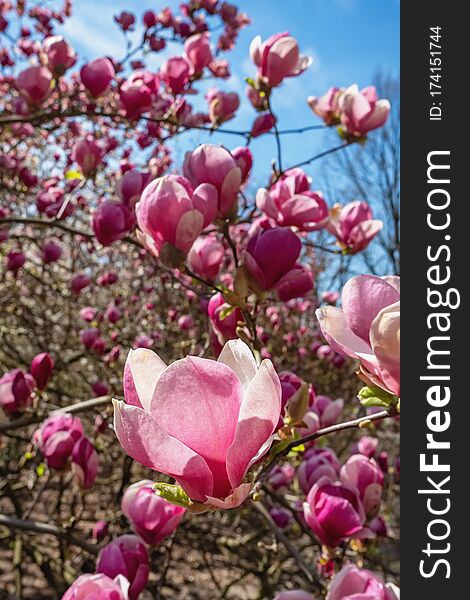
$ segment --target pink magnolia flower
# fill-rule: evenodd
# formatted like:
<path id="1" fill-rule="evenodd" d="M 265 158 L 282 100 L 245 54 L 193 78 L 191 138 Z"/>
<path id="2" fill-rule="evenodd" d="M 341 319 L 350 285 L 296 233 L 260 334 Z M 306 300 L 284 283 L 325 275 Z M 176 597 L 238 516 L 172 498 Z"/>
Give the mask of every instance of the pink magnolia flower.
<path id="1" fill-rule="evenodd" d="M 250 137 L 255 138 L 260 136 L 270 131 L 276 125 L 277 121 L 276 117 L 272 113 L 268 112 L 260 115 L 255 119 L 252 125 L 250 133 Z"/>
<path id="2" fill-rule="evenodd" d="M 73 293 L 78 295 L 84 289 L 90 285 L 91 281 L 87 275 L 83 273 L 78 273 L 71 279 L 70 286 Z"/>
<path id="3" fill-rule="evenodd" d="M 47 66 L 55 76 L 62 76 L 65 72 L 67 70 L 75 64 L 77 57 L 73 49 L 65 40 L 61 35 L 47 37 L 43 44 L 43 48 L 47 61 Z"/>
<path id="4" fill-rule="evenodd" d="M 217 276 L 224 259 L 225 252 L 223 244 L 214 236 L 207 236 L 205 237 L 198 237 L 195 241 L 188 255 L 188 262 L 193 272 L 205 279 L 212 282 Z"/>
<path id="5" fill-rule="evenodd" d="M 142 480 L 129 486 L 123 496 L 121 503 L 121 507 L 124 514 L 131 523 L 135 532 L 149 545 L 154 546 L 173 533 L 179 524 L 187 509 L 174 505 L 157 495 L 153 488 L 154 484 L 151 480 Z"/>
<path id="6" fill-rule="evenodd" d="M 52 374 L 52 371 L 54 366 L 54 362 L 51 356 L 46 352 L 44 352 L 39 354 L 34 357 L 31 363 L 30 371 L 35 380 L 37 387 L 42 390 L 46 388 Z"/>
<path id="7" fill-rule="evenodd" d="M 18 90 L 30 105 L 36 106 L 41 104 L 47 99 L 51 92 L 52 74 L 46 67 L 40 66 L 32 66 L 20 72 L 16 79 L 16 86 Z"/>
<path id="8" fill-rule="evenodd" d="M 152 178 L 151 174 L 147 172 L 145 173 L 141 172 L 136 169 L 128 170 L 119 181 L 116 188 L 116 192 L 120 199 L 128 208 L 133 209 L 140 198 L 143 191 Z"/>
<path id="9" fill-rule="evenodd" d="M 145 245 L 157 256 L 171 252 L 175 249 L 181 254 L 183 259 L 202 230 L 206 227 L 215 219 L 217 208 L 217 192 L 213 185 L 204 182 L 193 190 L 189 181 L 183 177 L 168 175 L 153 180 L 145 189 L 136 207 L 136 216 L 139 227 L 142 232 Z"/>
<path id="10" fill-rule="evenodd" d="M 85 176 L 93 175 L 97 168 L 102 163 L 102 151 L 92 136 L 88 135 L 77 142 L 74 148 L 74 159 L 77 163 Z"/>
<path id="11" fill-rule="evenodd" d="M 99 380 L 92 384 L 92 390 L 96 397 L 105 396 L 109 394 L 109 385 L 104 381 Z"/>
<path id="12" fill-rule="evenodd" d="M 302 296 L 313 289 L 313 278 L 311 273 L 301 265 L 296 263 L 301 251 L 301 241 L 290 229 L 280 228 L 261 230 L 251 237 L 243 254 L 243 261 L 248 271 L 253 278 L 257 286 L 263 291 L 274 289 L 282 301 L 287 301 L 293 298 Z"/>
<path id="13" fill-rule="evenodd" d="M 284 78 L 296 76 L 300 74 L 310 66 L 312 59 L 304 55 L 300 55 L 297 40 L 291 36 L 287 31 L 273 35 L 263 42 L 260 36 L 255 37 L 251 43 L 250 48 L 250 55 L 253 61 L 258 68 L 260 77 L 271 87 L 279 86 Z"/>
<path id="14" fill-rule="evenodd" d="M 231 213 L 237 198 L 240 188 L 242 180 L 241 171 L 229 151 L 222 147 L 208 144 L 202 144 L 193 151 L 186 153 L 183 168 L 183 172 L 186 178 L 195 186 L 205 183 L 209 183 L 216 188 L 218 195 L 218 216 L 225 217 Z"/>
<path id="15" fill-rule="evenodd" d="M 227 342 L 217 361 L 189 356 L 167 367 L 155 353 L 146 350 L 130 351 L 124 373 L 125 402 L 114 401 L 116 434 L 125 451 L 136 460 L 148 467 L 174 477 L 189 497 L 207 508 L 232 508 L 241 504 L 250 492 L 252 484 L 243 481 L 248 470 L 268 449 L 280 412 L 281 393 L 279 379 L 270 361 L 265 359 L 258 367 L 248 347 L 240 340 Z"/>
<path id="16" fill-rule="evenodd" d="M 128 600 L 128 595 L 129 583 L 125 577 L 121 575 L 115 578 L 114 580 L 106 575 L 99 573 L 94 574 L 83 574 L 68 588 L 62 598 L 62 600 L 89 600 L 92 598 L 96 598 L 100 600 Z"/>
<path id="17" fill-rule="evenodd" d="M 301 590 L 293 590 L 289 591 L 284 591 L 277 593 L 273 600 L 314 600 L 314 597 L 310 594 Z"/>
<path id="18" fill-rule="evenodd" d="M 15 413 L 20 411 L 31 403 L 35 383 L 33 378 L 29 373 L 25 373 L 19 369 L 13 369 L 3 375 L 0 379 L 0 405 L 7 413 Z"/>
<path id="19" fill-rule="evenodd" d="M 22 251 L 16 250 L 10 250 L 6 256 L 6 269 L 11 272 L 16 276 L 21 268 L 23 267 L 26 261 L 26 256 Z"/>
<path id="20" fill-rule="evenodd" d="M 344 287 L 342 293 L 342 309 L 330 306 L 317 309 L 316 314 L 323 334 L 334 351 L 342 355 L 359 359 L 361 363 L 361 378 L 369 385 L 375 385 L 398 397 L 400 393 L 400 304 L 399 277 L 392 276 L 382 278 L 370 275 L 360 275 L 349 280 Z"/>
<path id="21" fill-rule="evenodd" d="M 358 442 L 358 451 L 369 458 L 371 458 L 375 456 L 377 452 L 379 441 L 378 439 L 370 436 L 362 436 Z"/>
<path id="22" fill-rule="evenodd" d="M 280 226 L 295 227 L 302 231 L 313 231 L 325 227 L 329 220 L 329 212 L 325 201 L 319 193 L 310 191 L 307 176 L 299 169 L 293 169 L 292 171 L 288 171 L 268 190 L 264 188 L 259 189 L 256 196 L 257 207 Z"/>
<path id="23" fill-rule="evenodd" d="M 319 97 L 311 96 L 307 98 L 307 102 L 313 112 L 323 120 L 326 125 L 337 125 L 340 121 L 340 115 L 341 113 L 339 103 L 340 98 L 345 88 L 330 87 L 324 95 Z"/>
<path id="24" fill-rule="evenodd" d="M 196 34 L 191 36 L 185 41 L 184 48 L 185 54 L 192 65 L 196 73 L 199 73 L 210 64 L 213 58 L 212 52 L 210 46 L 210 37 L 209 33 L 205 32 L 204 33 Z"/>
<path id="25" fill-rule="evenodd" d="M 269 477 L 269 481 L 273 489 L 277 490 L 283 487 L 288 487 L 292 481 L 294 477 L 295 473 L 295 469 L 290 463 L 286 463 L 282 465 L 275 465 L 271 471 Z"/>
<path id="26" fill-rule="evenodd" d="M 135 15 L 132 13 L 127 11 L 123 11 L 118 15 L 114 16 L 114 21 L 119 24 L 123 31 L 128 31 L 128 30 L 132 31 L 135 23 Z"/>
<path id="27" fill-rule="evenodd" d="M 104 93 L 115 76 L 115 71 L 114 66 L 110 59 L 106 58 L 97 58 L 84 65 L 80 71 L 80 77 L 83 84 L 91 95 L 96 99 Z"/>
<path id="28" fill-rule="evenodd" d="M 62 469 L 72 454 L 75 443 L 83 437 L 83 429 L 80 419 L 69 414 L 63 413 L 58 413 L 52 415 L 45 420 L 40 427 L 33 435 L 33 440 L 43 455 L 49 467 L 56 469 Z"/>
<path id="29" fill-rule="evenodd" d="M 379 101 L 375 87 L 371 86 L 365 88 L 360 91 L 355 83 L 345 90 L 341 95 L 339 102 L 341 113 L 341 121 L 347 132 L 351 135 L 361 137 L 365 135 L 372 130 L 381 127 L 386 121 L 391 109 L 390 102 L 384 98 Z"/>
<path id="30" fill-rule="evenodd" d="M 92 222 L 93 230 L 98 241 L 104 246 L 109 246 L 114 242 L 123 239 L 129 232 L 132 228 L 134 221 L 132 213 L 123 203 L 113 200 L 104 200 L 97 208 L 94 212 Z"/>
<path id="31" fill-rule="evenodd" d="M 297 470 L 297 477 L 304 493 L 308 494 L 313 485 L 323 477 L 327 477 L 333 481 L 338 477 L 340 469 L 340 463 L 334 451 L 330 448 L 313 448 L 307 452 L 304 458 Z"/>
<path id="32" fill-rule="evenodd" d="M 129 600 L 136 600 L 147 584 L 150 569 L 147 549 L 141 539 L 133 534 L 128 534 L 117 537 L 103 548 L 99 553 L 96 565 L 96 572 L 105 574 L 110 578 L 115 578 L 120 575 L 126 578 L 130 585 L 128 590 Z"/>
<path id="33" fill-rule="evenodd" d="M 372 536 L 371 532 L 364 526 L 365 512 L 356 489 L 344 485 L 338 482 L 333 482 L 327 477 L 322 477 L 312 487 L 303 506 L 305 520 L 322 544 L 330 548 L 335 548 L 344 540 L 349 538 L 358 539 Z"/>
<path id="34" fill-rule="evenodd" d="M 385 584 L 382 579 L 370 571 L 364 569 L 360 569 L 354 565 L 348 564 L 342 568 L 340 572 L 333 578 L 330 585 L 327 600 L 399 600 L 400 597 L 399 590 L 394 584 Z"/>
<path id="35" fill-rule="evenodd" d="M 371 207 L 364 201 L 355 201 L 343 206 L 337 204 L 330 210 L 330 220 L 326 227 L 327 231 L 336 237 L 340 246 L 350 254 L 356 253 L 366 248 L 383 227 L 383 222 L 377 219 L 373 219 Z"/>
<path id="36" fill-rule="evenodd" d="M 233 118 L 240 105 L 239 95 L 235 92 L 224 92 L 214 88 L 207 91 L 206 98 L 209 108 L 209 116 L 210 120 L 213 125 L 218 125 Z"/>
<path id="37" fill-rule="evenodd" d="M 99 464 L 98 454 L 92 444 L 84 435 L 75 444 L 72 451 L 72 469 L 76 480 L 79 486 L 83 489 L 88 489 L 92 487 L 95 481 L 97 475 Z"/>
<path id="38" fill-rule="evenodd" d="M 353 454 L 341 469 L 340 474 L 340 478 L 343 484 L 357 488 L 367 516 L 370 518 L 375 516 L 379 510 L 382 492 L 384 477 L 381 469 L 373 458 L 368 458 L 361 454 Z"/>
<path id="39" fill-rule="evenodd" d="M 138 117 L 143 113 L 151 110 L 154 95 L 157 93 L 160 83 L 158 76 L 147 71 L 142 70 L 138 70 L 133 72 L 121 86 L 119 92 L 121 102 L 129 118 L 134 119 Z"/>
<path id="40" fill-rule="evenodd" d="M 160 70 L 160 75 L 162 80 L 165 84 L 169 92 L 176 95 L 187 91 L 187 87 L 194 72 L 193 66 L 187 58 L 175 56 L 168 59 L 162 66 Z"/>
<path id="41" fill-rule="evenodd" d="M 230 340 L 234 340 L 238 338 L 236 331 L 239 322 L 243 322 L 243 317 L 239 308 L 234 309 L 230 313 L 223 317 L 223 313 L 231 308 L 225 301 L 222 294 L 218 292 L 211 297 L 208 304 L 207 310 L 212 330 L 213 330 L 221 346 Z"/>
<path id="42" fill-rule="evenodd" d="M 337 422 L 338 419 L 342 412 L 344 405 L 344 399 L 339 399 L 333 400 L 329 397 L 324 395 L 317 395 L 311 407 L 314 412 L 320 417 L 321 427 L 327 427 L 332 425 Z"/>
<path id="43" fill-rule="evenodd" d="M 61 258 L 63 250 L 61 246 L 52 240 L 49 240 L 42 245 L 41 250 L 41 255 L 42 259 L 45 264 L 49 264 L 57 261 Z"/>
<path id="44" fill-rule="evenodd" d="M 253 163 L 253 156 L 250 150 L 247 146 L 242 146 L 236 148 L 231 151 L 231 154 L 235 161 L 236 165 L 240 168 L 242 176 L 242 183 L 245 183 L 248 179 L 252 169 Z"/>
<path id="45" fill-rule="evenodd" d="M 332 305 L 336 305 L 340 297 L 339 293 L 335 291 L 324 291 L 321 296 L 322 300 L 323 301 L 327 303 Z"/>

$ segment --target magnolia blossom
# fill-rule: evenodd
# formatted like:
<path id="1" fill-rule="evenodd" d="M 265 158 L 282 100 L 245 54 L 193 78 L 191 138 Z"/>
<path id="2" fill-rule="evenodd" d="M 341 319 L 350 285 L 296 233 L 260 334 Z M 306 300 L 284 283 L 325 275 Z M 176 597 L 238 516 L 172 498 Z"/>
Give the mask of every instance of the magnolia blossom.
<path id="1" fill-rule="evenodd" d="M 139 227 L 143 235 L 142 240 L 151 252 L 157 256 L 168 254 L 174 250 L 181 254 L 180 263 L 188 252 L 201 231 L 215 219 L 217 210 L 217 191 L 214 186 L 208 183 L 203 183 L 194 189 L 189 181 L 183 177 L 172 175 L 168 175 L 154 180 L 146 187 L 136 207 L 136 216 Z"/>
<path id="2" fill-rule="evenodd" d="M 376 515 L 379 509 L 381 499 L 384 477 L 381 469 L 373 458 L 368 458 L 361 454 L 353 454 L 341 469 L 340 476 L 341 480 L 344 484 L 356 487 L 359 492 L 366 514 L 370 518 Z"/>
<path id="3" fill-rule="evenodd" d="M 209 117 L 212 124 L 217 125 L 229 120 L 233 118 L 240 105 L 239 95 L 235 92 L 224 92 L 214 88 L 207 92 L 206 97 L 209 108 Z"/>
<path id="4" fill-rule="evenodd" d="M 250 55 L 253 61 L 258 68 L 260 77 L 271 87 L 278 86 L 287 77 L 297 76 L 310 66 L 312 59 L 299 53 L 299 47 L 296 39 L 286 32 L 284 32 L 273 35 L 263 42 L 260 36 L 255 37 L 251 43 L 250 48 Z"/>
<path id="5" fill-rule="evenodd" d="M 225 251 L 223 244 L 214 236 L 198 237 L 194 243 L 188 255 L 188 261 L 191 268 L 197 275 L 209 281 L 213 281 L 217 276 L 224 259 Z"/>
<path id="6" fill-rule="evenodd" d="M 31 363 L 30 371 L 36 383 L 37 388 L 41 389 L 41 390 L 46 388 L 52 374 L 52 371 L 54 366 L 54 362 L 51 356 L 46 352 L 44 352 L 39 354 L 34 357 Z"/>
<path id="7" fill-rule="evenodd" d="M 66 591 L 61 600 L 89 600 L 92 598 L 96 598 L 100 600 L 128 600 L 129 581 L 123 576 L 119 575 L 113 579 L 101 573 L 91 574 L 87 573 L 80 576 Z"/>
<path id="8" fill-rule="evenodd" d="M 71 456 L 72 460 L 72 468 L 75 478 L 79 486 L 83 489 L 87 489 L 92 487 L 97 475 L 99 464 L 99 460 L 98 455 L 91 442 L 84 436 L 76 442 L 73 448 Z"/>
<path id="9" fill-rule="evenodd" d="M 325 201 L 319 193 L 310 191 L 308 179 L 300 169 L 294 169 L 286 172 L 269 190 L 263 188 L 259 189 L 256 196 L 257 207 L 280 226 L 293 226 L 302 231 L 312 231 L 320 229 L 328 223 L 329 217 L 328 208 Z"/>
<path id="10" fill-rule="evenodd" d="M 340 121 L 340 112 L 339 101 L 344 88 L 331 87 L 324 95 L 319 97 L 311 96 L 307 98 L 307 102 L 313 112 L 323 120 L 326 125 L 337 125 Z"/>
<path id="11" fill-rule="evenodd" d="M 333 482 L 326 476 L 319 479 L 312 487 L 303 506 L 305 520 L 322 544 L 331 548 L 335 548 L 345 539 L 359 539 L 373 536 L 372 532 L 364 526 L 365 518 L 365 512 L 357 491 L 355 488 L 344 485 L 338 482 Z"/>
<path id="12" fill-rule="evenodd" d="M 339 399 L 333 400 L 329 397 L 324 395 L 317 395 L 312 403 L 311 408 L 318 416 L 321 422 L 321 427 L 327 427 L 333 425 L 338 419 L 342 412 L 344 405 L 344 399 Z"/>
<path id="13" fill-rule="evenodd" d="M 243 254 L 243 261 L 256 286 L 262 291 L 275 290 L 282 301 L 286 301 L 303 295 L 313 289 L 313 278 L 312 273 L 296 262 L 301 252 L 301 241 L 291 230 L 282 228 L 260 230 L 251 237 Z"/>
<path id="14" fill-rule="evenodd" d="M 62 414 L 57 413 L 52 415 L 46 419 L 38 430 L 33 434 L 33 440 L 43 455 L 49 467 L 56 469 L 62 469 L 65 465 L 72 454 L 76 442 L 83 438 L 84 433 L 80 419 L 69 414 L 64 413 Z"/>
<path id="15" fill-rule="evenodd" d="M 126 111 L 127 116 L 132 119 L 139 117 L 143 113 L 149 110 L 152 105 L 153 96 L 157 93 L 160 82 L 157 76 L 147 71 L 139 70 L 133 72 L 125 82 L 121 85 L 120 92 L 120 99 L 122 104 Z"/>
<path id="16" fill-rule="evenodd" d="M 109 246 L 114 242 L 120 240 L 125 237 L 127 233 L 131 230 L 134 223 L 134 219 L 132 213 L 123 203 L 113 200 L 104 200 L 93 213 L 93 217 L 92 224 L 95 235 L 98 241 L 104 246 Z"/>
<path id="17" fill-rule="evenodd" d="M 369 86 L 360 91 L 357 85 L 353 84 L 342 93 L 339 100 L 339 106 L 341 113 L 341 122 L 345 128 L 348 134 L 355 136 L 362 137 L 372 130 L 382 126 L 386 121 L 391 109 L 390 102 L 385 99 L 378 99 L 375 86 Z"/>
<path id="18" fill-rule="evenodd" d="M 364 201 L 355 201 L 343 206 L 337 204 L 330 210 L 330 218 L 328 223 L 326 229 L 337 238 L 339 245 L 350 254 L 356 253 L 366 248 L 383 227 L 383 222 L 377 219 L 373 219 L 371 207 Z"/>
<path id="19" fill-rule="evenodd" d="M 128 592 L 129 600 L 137 600 L 138 596 L 145 588 L 147 584 L 149 573 L 149 562 L 147 550 L 141 539 L 135 535 L 127 534 L 118 537 L 102 548 L 98 556 L 96 567 L 97 573 L 102 573 L 111 578 L 117 578 L 119 575 L 125 577 L 130 584 Z"/>
<path id="20" fill-rule="evenodd" d="M 21 410 L 30 404 L 32 400 L 35 381 L 29 373 L 26 373 L 19 369 L 13 369 L 3 375 L 0 379 L 0 405 L 7 413 L 15 413 Z"/>
<path id="21" fill-rule="evenodd" d="M 210 184 L 216 188 L 218 196 L 218 216 L 225 217 L 229 215 L 236 201 L 240 188 L 242 180 L 242 173 L 229 151 L 222 147 L 208 144 L 202 144 L 193 151 L 186 153 L 183 168 L 183 172 L 186 178 L 195 186 L 206 183 Z"/>
<path id="22" fill-rule="evenodd" d="M 214 508 L 232 508 L 241 504 L 250 492 L 252 484 L 243 480 L 248 470 L 268 449 L 281 411 L 281 391 L 279 379 L 270 361 L 264 359 L 259 368 L 248 347 L 240 340 L 227 342 L 217 361 L 190 356 L 167 367 L 155 353 L 141 349 L 129 353 L 124 373 L 124 386 L 125 402 L 115 400 L 115 431 L 124 450 L 134 459 L 148 467 L 173 477 L 190 498 L 203 510 Z"/>
<path id="23" fill-rule="evenodd" d="M 183 93 L 186 89 L 191 77 L 194 73 L 194 68 L 191 62 L 185 57 L 172 56 L 162 66 L 160 70 L 160 75 L 168 90 L 170 92 L 176 95 Z"/>
<path id="24" fill-rule="evenodd" d="M 400 277 L 392 276 L 382 278 L 370 275 L 360 275 L 349 280 L 344 287 L 342 293 L 342 309 L 331 306 L 319 308 L 316 313 L 322 332 L 332 349 L 342 355 L 359 359 L 361 364 L 361 378 L 369 385 L 375 385 L 394 395 L 400 396 Z"/>
<path id="25" fill-rule="evenodd" d="M 151 480 L 143 480 L 133 484 L 127 488 L 122 498 L 121 507 L 124 514 L 131 523 L 134 530 L 146 543 L 153 546 L 158 544 L 165 538 L 172 534 L 177 527 L 186 511 L 184 508 L 174 505 L 157 495 L 153 488 L 154 484 Z"/>
<path id="26" fill-rule="evenodd" d="M 203 33 L 197 34 L 190 37 L 185 41 L 184 48 L 185 54 L 189 61 L 192 65 L 196 73 L 200 72 L 211 63 L 213 57 L 210 46 L 210 37 L 209 33 L 205 32 Z"/>
<path id="27" fill-rule="evenodd" d="M 311 448 L 305 455 L 303 460 L 297 470 L 297 477 L 301 487 L 306 495 L 315 483 L 325 476 L 334 481 L 339 474 L 340 468 L 340 463 L 334 451 L 330 448 Z"/>
<path id="28" fill-rule="evenodd" d="M 217 292 L 210 299 L 208 303 L 207 311 L 211 327 L 220 345 L 221 346 L 230 340 L 234 340 L 238 337 L 237 332 L 238 323 L 243 321 L 243 317 L 239 308 L 231 309 L 230 305 L 226 303 L 221 293 Z"/>
<path id="29" fill-rule="evenodd" d="M 255 138 L 268 132 L 276 125 L 277 121 L 276 117 L 270 112 L 266 112 L 258 116 L 254 121 L 251 128 L 250 133 L 250 137 Z"/>
<path id="30" fill-rule="evenodd" d="M 34 105 L 40 105 L 50 94 L 52 90 L 52 76 L 50 71 L 46 67 L 40 66 L 33 66 L 27 68 L 19 73 L 16 79 L 16 87 L 29 104 Z"/>
<path id="31" fill-rule="evenodd" d="M 65 71 L 74 65 L 77 59 L 77 57 L 73 49 L 65 40 L 62 36 L 58 35 L 46 38 L 43 45 L 43 50 L 47 60 L 47 65 L 53 74 L 57 76 L 64 75 Z"/>
<path id="32" fill-rule="evenodd" d="M 253 164 L 253 156 L 250 150 L 247 146 L 243 146 L 235 148 L 230 152 L 235 161 L 237 166 L 240 168 L 242 176 L 242 183 L 246 182 L 251 172 Z"/>
<path id="33" fill-rule="evenodd" d="M 74 158 L 85 176 L 93 175 L 102 160 L 102 151 L 92 136 L 88 135 L 77 142 L 74 148 Z"/>
<path id="34" fill-rule="evenodd" d="M 382 579 L 370 571 L 365 569 L 360 569 L 354 565 L 348 564 L 342 568 L 340 572 L 334 577 L 330 585 L 327 600 L 400 600 L 400 590 L 395 584 L 385 584 Z"/>
<path id="35" fill-rule="evenodd" d="M 95 98 L 101 96 L 107 89 L 115 76 L 115 69 L 110 59 L 106 58 L 97 58 L 84 65 L 80 71 L 80 77 L 83 84 L 90 94 Z"/>

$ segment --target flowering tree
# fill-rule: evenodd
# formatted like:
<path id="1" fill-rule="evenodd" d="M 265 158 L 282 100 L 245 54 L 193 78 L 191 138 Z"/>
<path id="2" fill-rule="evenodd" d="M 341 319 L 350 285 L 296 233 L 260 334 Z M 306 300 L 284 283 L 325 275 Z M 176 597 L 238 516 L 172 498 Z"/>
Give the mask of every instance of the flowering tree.
<path id="1" fill-rule="evenodd" d="M 55 9 L 41 3 L 0 1 L 1 48 L 0 181 L 1 324 L 0 523 L 6 568 L 1 585 L 19 598 L 160 598 L 393 599 L 399 598 L 396 564 L 399 396 L 399 277 L 362 274 L 351 278 L 341 290 L 315 291 L 315 279 L 330 268 L 329 257 L 362 253 L 383 227 L 364 198 L 333 208 L 320 191 L 313 191 L 305 167 L 327 155 L 368 146 L 370 133 L 385 124 L 391 105 L 371 87 L 332 88 L 320 97 L 308 97 L 313 122 L 296 130 L 307 137 L 315 129 L 336 128 L 338 143 L 296 164 L 288 164 L 283 139 L 293 131 L 279 122 L 274 108 L 285 78 L 301 76 L 311 63 L 286 31 L 251 43 L 253 77 L 247 80 L 247 100 L 253 108 L 253 125 L 246 131 L 229 129 L 242 101 L 236 92 L 211 88 L 202 111 L 192 105 L 206 79 L 225 80 L 230 76 L 230 52 L 250 18 L 231 4 L 215 0 L 191 1 L 172 11 L 121 12 L 114 20 L 126 43 L 123 57 L 105 56 L 86 62 L 56 30 L 73 13 L 70 0 Z M 260 189 L 252 189 L 252 141 L 259 136 L 271 136 L 276 155 Z M 180 165 L 172 153 L 171 141 L 188 131 L 208 132 L 211 142 L 194 146 Z M 218 131 L 234 137 L 239 145 L 226 147 L 216 143 Z M 170 44 L 156 71 L 146 66 L 149 55 L 159 55 Z"/>

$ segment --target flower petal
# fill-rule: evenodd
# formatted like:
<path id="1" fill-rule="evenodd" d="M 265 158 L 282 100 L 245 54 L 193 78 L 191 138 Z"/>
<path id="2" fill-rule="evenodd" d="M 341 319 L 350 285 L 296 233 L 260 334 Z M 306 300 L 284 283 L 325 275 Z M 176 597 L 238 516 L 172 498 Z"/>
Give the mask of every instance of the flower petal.
<path id="1" fill-rule="evenodd" d="M 230 491 L 225 465 L 227 452 L 234 438 L 243 397 L 242 386 L 236 374 L 228 367 L 220 362 L 189 356 L 182 360 L 178 360 L 165 370 L 157 383 L 151 409 L 153 415 L 163 429 L 204 458 L 214 477 L 214 496 L 222 497 Z"/>
<path id="2" fill-rule="evenodd" d="M 227 453 L 227 472 L 231 485 L 235 488 L 241 483 L 250 462 L 273 432 L 279 420 L 281 408 L 281 386 L 278 376 L 270 360 L 263 360 L 256 375 L 245 390 L 235 435 L 233 441 Z"/>
<path id="3" fill-rule="evenodd" d="M 180 441 L 171 436 L 161 428 L 155 419 L 149 414 L 137 407 L 127 405 L 123 402 L 114 400 L 114 424 L 115 432 L 121 445 L 127 454 L 140 463 L 147 467 L 175 478 L 187 494 L 194 500 L 204 501 L 207 494 L 213 493 L 213 478 L 208 466 L 204 459 Z"/>
<path id="4" fill-rule="evenodd" d="M 218 358 L 218 362 L 222 363 L 229 367 L 237 376 L 243 386 L 246 387 L 256 375 L 257 371 L 257 365 L 252 353 L 248 346 L 240 339 L 227 341 Z"/>
<path id="5" fill-rule="evenodd" d="M 328 306 L 322 307 L 316 310 L 316 314 L 323 335 L 333 350 L 344 356 L 357 358 L 359 353 L 371 355 L 371 347 L 359 337 L 352 332 L 347 322 L 343 311 L 336 307 Z"/>
<path id="6" fill-rule="evenodd" d="M 369 332 L 372 322 L 382 308 L 399 301 L 399 295 L 395 288 L 379 277 L 368 275 L 359 275 L 351 279 L 345 284 L 342 294 L 342 302 L 344 314 L 349 327 L 353 333 L 361 338 L 367 343 L 370 343 L 369 336 Z"/>
<path id="7" fill-rule="evenodd" d="M 248 496 L 252 488 L 252 484 L 248 483 L 243 483 L 236 488 L 231 494 L 222 500 L 218 498 L 207 496 L 206 504 L 211 507 L 215 508 L 226 509 L 235 508 L 241 505 Z"/>
<path id="8" fill-rule="evenodd" d="M 129 351 L 124 369 L 123 381 L 124 393 L 126 403 L 132 405 L 142 408 L 148 412 L 157 380 L 166 367 L 166 365 L 155 352 L 144 348 L 137 348 L 139 349 Z"/>

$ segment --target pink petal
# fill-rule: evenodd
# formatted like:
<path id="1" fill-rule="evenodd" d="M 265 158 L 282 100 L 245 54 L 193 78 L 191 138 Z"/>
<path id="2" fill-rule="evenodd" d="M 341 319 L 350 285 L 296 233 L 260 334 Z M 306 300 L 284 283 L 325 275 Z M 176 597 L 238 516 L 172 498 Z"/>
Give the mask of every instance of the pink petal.
<path id="1" fill-rule="evenodd" d="M 175 233 L 175 247 L 184 252 L 188 252 L 190 249 L 194 241 L 203 229 L 203 215 L 197 210 L 192 210 L 183 214 L 178 223 Z"/>
<path id="2" fill-rule="evenodd" d="M 227 452 L 227 473 L 232 487 L 236 487 L 241 483 L 250 462 L 273 432 L 279 420 L 281 405 L 281 388 L 279 378 L 270 360 L 264 360 L 261 364 L 257 373 L 244 392 L 244 397 L 240 412 L 233 442 Z"/>
<path id="3" fill-rule="evenodd" d="M 207 494 L 213 493 L 213 477 L 205 460 L 183 443 L 167 433 L 151 415 L 137 407 L 127 405 L 123 402 L 114 400 L 114 428 L 119 441 L 125 452 L 135 460 L 147 467 L 174 477 L 189 496 L 195 500 L 204 501 Z"/>
<path id="4" fill-rule="evenodd" d="M 192 198 L 194 208 L 198 210 L 203 216 L 203 229 L 214 221 L 217 215 L 218 203 L 218 195 L 217 190 L 211 183 L 204 183 L 195 188 Z"/>
<path id="5" fill-rule="evenodd" d="M 221 498 L 229 492 L 230 488 L 225 467 L 227 452 L 234 438 L 243 397 L 242 386 L 236 374 L 228 367 L 222 363 L 196 357 L 188 357 L 175 362 L 167 368 L 158 381 L 151 407 L 152 413 L 163 429 L 204 458 L 214 477 L 214 495 Z"/>
<path id="6" fill-rule="evenodd" d="M 237 376 L 244 388 L 250 383 L 252 379 L 256 376 L 258 368 L 252 353 L 248 346 L 242 341 L 242 340 L 238 339 L 228 341 L 224 346 L 221 353 L 218 358 L 218 362 L 222 363 L 229 367 Z"/>
<path id="7" fill-rule="evenodd" d="M 342 304 L 346 320 L 353 333 L 361 338 L 367 343 L 369 343 L 369 332 L 372 322 L 382 308 L 398 301 L 400 296 L 395 289 L 380 277 L 369 275 L 360 275 L 349 280 L 345 285 L 342 292 Z"/>
<path id="8" fill-rule="evenodd" d="M 221 215 L 224 216 L 230 211 L 238 195 L 242 181 L 242 175 L 240 167 L 235 167 L 227 173 L 222 185 L 220 197 L 219 208 Z"/>
<path id="9" fill-rule="evenodd" d="M 327 307 L 322 307 L 316 310 L 316 315 L 320 325 L 323 335 L 334 351 L 346 356 L 357 358 L 359 353 L 371 355 L 371 347 L 365 342 L 351 331 L 345 317 L 344 313 L 340 308 L 329 306 Z"/>
<path id="10" fill-rule="evenodd" d="M 248 496 L 252 488 L 252 484 L 248 483 L 244 483 L 239 486 L 228 496 L 222 500 L 215 497 L 207 496 L 207 499 L 205 503 L 209 506 L 214 508 L 227 509 L 235 508 L 241 505 Z"/>
<path id="11" fill-rule="evenodd" d="M 135 350 L 130 350 L 125 364 L 123 382 L 125 400 L 127 404 L 136 406 L 148 411 L 157 380 L 166 367 L 165 364 L 156 353 L 148 349 L 140 348 Z"/>
<path id="12" fill-rule="evenodd" d="M 400 303 L 398 302 L 382 309 L 372 323 L 370 333 L 371 342 L 373 351 L 379 363 L 380 374 L 387 386 L 399 395 L 400 391 Z"/>

